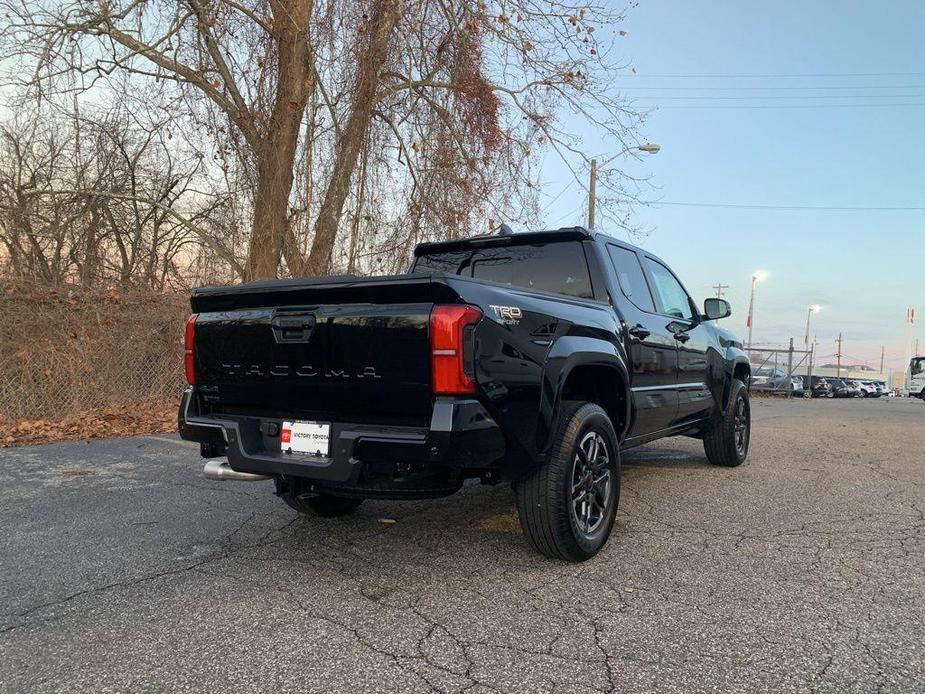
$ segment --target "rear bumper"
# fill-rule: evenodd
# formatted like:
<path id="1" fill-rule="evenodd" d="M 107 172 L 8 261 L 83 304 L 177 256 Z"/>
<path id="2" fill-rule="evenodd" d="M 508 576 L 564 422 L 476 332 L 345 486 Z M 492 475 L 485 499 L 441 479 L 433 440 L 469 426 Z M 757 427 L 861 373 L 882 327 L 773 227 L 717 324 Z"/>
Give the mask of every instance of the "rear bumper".
<path id="1" fill-rule="evenodd" d="M 278 433 L 282 419 L 271 417 L 201 414 L 193 388 L 188 388 L 183 394 L 178 415 L 178 425 L 181 438 L 211 445 L 216 450 L 225 449 L 229 464 L 236 471 L 258 474 L 296 477 L 320 483 L 351 486 L 358 484 L 364 465 L 385 464 L 407 464 L 437 472 L 457 473 L 467 468 L 487 468 L 505 456 L 505 442 L 499 427 L 477 400 L 469 398 L 439 397 L 435 400 L 430 427 L 382 426 L 331 422 L 330 457 L 282 453 Z"/>

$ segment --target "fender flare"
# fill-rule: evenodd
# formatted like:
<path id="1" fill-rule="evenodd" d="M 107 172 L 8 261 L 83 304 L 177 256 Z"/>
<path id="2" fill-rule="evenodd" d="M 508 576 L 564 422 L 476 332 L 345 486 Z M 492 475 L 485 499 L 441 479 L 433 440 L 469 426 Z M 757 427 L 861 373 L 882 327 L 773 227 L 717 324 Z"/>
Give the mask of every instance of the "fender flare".
<path id="1" fill-rule="evenodd" d="M 548 352 L 543 371 L 537 434 L 537 450 L 542 456 L 548 450 L 557 427 L 562 392 L 570 374 L 579 366 L 601 366 L 613 369 L 622 389 L 621 395 L 625 408 L 622 426 L 617 428 L 618 439 L 622 442 L 630 425 L 631 401 L 629 372 L 622 352 L 612 343 L 601 339 L 578 336 L 566 336 L 556 340 Z"/>
<path id="2" fill-rule="evenodd" d="M 744 352 L 736 352 L 727 356 L 727 377 L 723 388 L 722 401 L 722 407 L 725 408 L 728 402 L 731 385 L 736 369 L 741 365 L 747 366 L 750 374 L 751 370 L 750 362 Z M 750 382 L 746 382 L 746 386 L 750 391 Z"/>

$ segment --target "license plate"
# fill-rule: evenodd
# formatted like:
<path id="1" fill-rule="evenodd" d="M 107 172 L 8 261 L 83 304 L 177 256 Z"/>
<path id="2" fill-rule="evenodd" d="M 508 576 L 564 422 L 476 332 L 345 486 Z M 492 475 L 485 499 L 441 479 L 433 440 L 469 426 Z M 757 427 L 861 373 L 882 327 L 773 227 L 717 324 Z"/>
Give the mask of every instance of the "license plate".
<path id="1" fill-rule="evenodd" d="M 307 421 L 283 421 L 280 433 L 281 450 L 285 452 L 314 454 L 327 457 L 329 453 L 330 435 L 330 424 Z"/>

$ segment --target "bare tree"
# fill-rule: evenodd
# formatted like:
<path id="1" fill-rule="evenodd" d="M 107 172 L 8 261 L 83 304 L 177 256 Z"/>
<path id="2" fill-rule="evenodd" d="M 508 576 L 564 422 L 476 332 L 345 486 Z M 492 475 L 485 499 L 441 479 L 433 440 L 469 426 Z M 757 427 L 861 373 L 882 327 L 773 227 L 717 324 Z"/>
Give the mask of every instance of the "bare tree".
<path id="1" fill-rule="evenodd" d="M 146 83 L 159 92 L 188 139 L 210 137 L 214 160 L 239 183 L 247 181 L 250 228 L 243 261 L 245 279 L 276 276 L 282 256 L 290 273 L 325 273 L 341 262 L 352 269 L 363 268 L 365 258 L 406 257 L 411 244 L 422 237 L 465 236 L 492 219 L 530 219 L 537 189 L 533 166 L 537 153 L 547 147 L 578 177 L 587 157 L 577 132 L 591 124 L 604 137 L 629 143 L 641 121 L 614 93 L 608 80 L 618 66 L 608 56 L 621 15 L 606 7 L 548 0 L 449 1 L 441 0 L 177 0 L 171 3 L 136 0 L 1 0 L 8 22 L 1 45 L 26 95 L 53 100 L 76 89 L 130 95 Z"/>
<path id="2" fill-rule="evenodd" d="M 66 277 L 70 255 L 67 250 L 79 243 L 75 233 L 76 221 L 84 212 L 85 207 L 76 196 L 58 197 L 44 197 L 70 175 L 81 175 L 80 171 L 70 170 L 73 161 L 73 138 L 68 132 L 62 133 L 36 120 L 25 125 L 0 128 L 0 241 L 7 254 L 10 273 L 14 276 L 35 279 L 46 284 L 58 284 Z"/>
<path id="3" fill-rule="evenodd" d="M 194 185 L 200 179 L 201 161 L 196 157 L 181 158 L 181 152 L 163 140 L 164 129 L 140 129 L 123 110 L 117 109 L 99 116 L 68 117 L 40 112 L 24 124 L 13 122 L 0 128 L 0 243 L 6 252 L 10 274 L 47 284 L 76 280 L 86 285 L 117 283 L 163 289 L 168 282 L 179 281 L 198 251 L 204 247 L 243 274 L 216 231 L 202 226 L 225 203 L 221 197 L 199 195 Z"/>

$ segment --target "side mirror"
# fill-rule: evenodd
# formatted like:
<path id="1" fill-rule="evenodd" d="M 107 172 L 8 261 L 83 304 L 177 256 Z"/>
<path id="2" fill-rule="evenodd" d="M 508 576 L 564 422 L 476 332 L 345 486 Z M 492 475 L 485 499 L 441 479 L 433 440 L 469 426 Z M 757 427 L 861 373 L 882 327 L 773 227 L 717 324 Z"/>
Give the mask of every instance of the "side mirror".
<path id="1" fill-rule="evenodd" d="M 725 318 L 731 315 L 731 306 L 727 300 L 715 298 L 707 298 L 704 302 L 704 316 L 706 320 L 715 320 Z"/>

